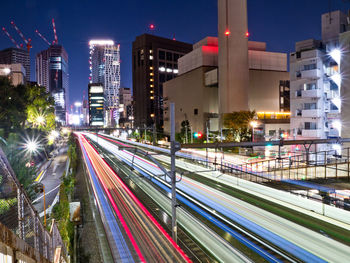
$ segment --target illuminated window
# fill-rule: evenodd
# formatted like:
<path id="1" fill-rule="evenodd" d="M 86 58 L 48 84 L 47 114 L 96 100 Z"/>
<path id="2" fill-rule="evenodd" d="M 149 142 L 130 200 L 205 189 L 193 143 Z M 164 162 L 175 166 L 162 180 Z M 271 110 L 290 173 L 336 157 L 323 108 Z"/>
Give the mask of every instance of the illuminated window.
<path id="1" fill-rule="evenodd" d="M 152 90 L 149 92 L 152 94 L 155 92 Z"/>
<path id="2" fill-rule="evenodd" d="M 153 60 L 153 55 L 150 55 L 149 58 L 151 60 Z"/>
<path id="3" fill-rule="evenodd" d="M 151 118 L 155 117 L 155 114 L 151 113 L 153 114 L 150 114 L 150 117 L 153 117 Z"/>
<path id="4" fill-rule="evenodd" d="M 151 65 L 150 70 L 153 70 L 153 66 L 152 67 Z"/>
<path id="5" fill-rule="evenodd" d="M 151 71 L 150 76 L 153 76 L 155 74 L 152 72 Z"/>
<path id="6" fill-rule="evenodd" d="M 149 51 L 152 55 L 153 51 L 153 50 L 149 50 Z"/>
<path id="7" fill-rule="evenodd" d="M 155 98 L 152 96 L 149 98 L 152 100 Z"/>
<path id="8" fill-rule="evenodd" d="M 152 84 L 149 86 L 152 88 L 155 86 Z"/>
<path id="9" fill-rule="evenodd" d="M 152 78 L 149 80 L 152 82 L 155 80 Z"/>

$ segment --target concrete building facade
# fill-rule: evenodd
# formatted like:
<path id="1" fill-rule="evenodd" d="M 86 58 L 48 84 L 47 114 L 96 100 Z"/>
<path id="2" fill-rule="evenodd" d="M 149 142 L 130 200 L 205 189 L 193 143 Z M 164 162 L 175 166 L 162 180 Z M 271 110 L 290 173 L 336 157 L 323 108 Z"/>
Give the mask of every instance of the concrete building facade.
<path id="1" fill-rule="evenodd" d="M 163 129 L 163 103 L 164 99 L 163 92 L 163 83 L 176 77 L 179 72 L 178 59 L 192 50 L 192 45 L 183 42 L 147 34 L 137 36 L 132 45 L 132 61 L 133 83 L 134 114 L 135 122 L 135 127 L 153 126 L 155 123 L 158 129 Z"/>
<path id="2" fill-rule="evenodd" d="M 90 49 L 90 53 L 89 66 L 90 70 L 89 83 L 100 83 L 104 86 L 105 108 L 105 116 L 104 120 L 107 127 L 114 127 L 118 124 L 119 120 L 119 99 L 120 77 L 120 44 L 116 45 L 113 40 L 91 40 L 89 43 Z"/>
<path id="3" fill-rule="evenodd" d="M 30 82 L 30 76 L 31 72 L 30 67 L 30 57 L 28 51 L 24 49 L 12 48 L 8 48 L 1 51 L 0 52 L 0 64 L 20 64 L 24 67 L 25 71 L 25 80 L 26 82 Z"/>
<path id="4" fill-rule="evenodd" d="M 55 109 L 56 121 L 64 126 L 67 122 L 67 103 L 69 100 L 69 84 L 68 61 L 68 55 L 66 51 L 63 46 L 59 45 L 51 45 L 48 49 L 42 51 L 36 55 L 36 80 L 39 85 L 45 86 L 47 91 L 54 97 L 55 103 Z"/>
<path id="5" fill-rule="evenodd" d="M 0 76 L 4 77 L 8 77 L 13 85 L 18 85 L 27 83 L 26 82 L 26 76 L 24 67 L 20 64 L 19 63 L 17 64 L 0 64 Z"/>
<path id="6" fill-rule="evenodd" d="M 348 19 L 346 15 L 340 11 L 335 11 L 322 15 L 322 40 L 308 40 L 297 42 L 295 52 L 290 54 L 291 97 L 291 126 L 293 138 L 302 139 L 308 139 L 312 138 L 319 139 L 334 138 L 350 136 L 350 104 L 349 106 L 350 95 L 349 91 L 350 85 L 348 78 L 349 64 L 350 58 L 348 54 L 349 52 L 350 36 Z M 334 149 L 339 150 L 341 145 L 318 145 L 315 150 L 320 151 Z"/>

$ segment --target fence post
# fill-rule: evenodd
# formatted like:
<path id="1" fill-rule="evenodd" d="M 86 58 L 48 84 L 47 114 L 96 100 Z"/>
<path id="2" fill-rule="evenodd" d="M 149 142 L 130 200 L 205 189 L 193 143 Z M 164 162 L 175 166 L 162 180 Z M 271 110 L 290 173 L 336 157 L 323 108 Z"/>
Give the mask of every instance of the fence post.
<path id="1" fill-rule="evenodd" d="M 325 165 L 324 164 L 325 172 L 325 178 L 323 179 L 327 179 L 327 175 L 326 177 L 327 173 L 327 151 L 325 151 L 324 163 Z"/>
<path id="2" fill-rule="evenodd" d="M 24 239 L 24 221 L 23 223 L 24 215 L 24 208 L 23 195 L 20 188 L 17 188 L 17 193 L 18 211 L 18 219 L 19 237 L 22 239 Z"/>
<path id="3" fill-rule="evenodd" d="M 348 181 L 350 181 L 350 164 L 349 161 L 350 163 L 349 154 L 349 146 L 347 150 L 348 152 Z"/>
<path id="4" fill-rule="evenodd" d="M 38 252 L 39 250 L 39 245 L 38 230 L 38 215 L 36 211 L 34 214 L 34 247 Z"/>
<path id="5" fill-rule="evenodd" d="M 338 160 L 336 157 L 335 161 L 336 159 L 336 181 L 338 178 Z"/>

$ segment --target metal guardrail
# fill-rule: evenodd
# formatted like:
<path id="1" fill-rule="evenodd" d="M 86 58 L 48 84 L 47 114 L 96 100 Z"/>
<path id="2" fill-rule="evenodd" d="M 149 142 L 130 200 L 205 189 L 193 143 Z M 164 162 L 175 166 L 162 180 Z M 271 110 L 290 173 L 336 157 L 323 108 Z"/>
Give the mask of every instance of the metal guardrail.
<path id="1" fill-rule="evenodd" d="M 59 232 L 56 224 L 53 222 L 50 233 L 43 225 L 38 214 L 26 193 L 21 186 L 12 169 L 2 149 L 0 147 L 0 226 L 0 245 L 6 246 L 10 252 L 9 256 L 14 257 L 14 263 L 17 259 L 26 262 L 52 262 L 55 260 L 60 260 L 54 262 L 68 262 L 68 254 Z M 55 259 L 55 252 L 57 249 L 61 251 L 59 259 Z"/>
<path id="2" fill-rule="evenodd" d="M 241 147 L 265 146 L 273 146 L 296 145 L 302 145 L 323 144 L 327 144 L 334 143 L 338 144 L 343 143 L 348 143 L 350 142 L 350 138 L 335 138 L 333 139 L 321 139 L 299 140 L 280 140 L 274 141 L 252 142 L 226 142 L 204 143 L 182 144 L 181 143 L 181 148 L 220 148 Z"/>

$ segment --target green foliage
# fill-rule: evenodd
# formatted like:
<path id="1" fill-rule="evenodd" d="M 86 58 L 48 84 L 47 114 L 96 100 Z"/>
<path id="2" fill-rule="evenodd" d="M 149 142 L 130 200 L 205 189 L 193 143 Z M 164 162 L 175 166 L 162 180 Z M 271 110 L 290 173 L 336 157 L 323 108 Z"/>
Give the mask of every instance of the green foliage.
<path id="1" fill-rule="evenodd" d="M 46 92 L 46 88 L 42 86 L 34 85 L 30 85 L 26 87 L 26 108 L 27 120 L 30 125 L 36 127 L 41 130 L 48 131 L 55 129 L 54 98 Z M 40 123 L 37 122 L 38 115 L 44 117 L 44 122 Z"/>
<path id="2" fill-rule="evenodd" d="M 72 222 L 70 222 L 69 204 L 68 197 L 66 191 L 66 187 L 64 183 L 62 183 L 60 187 L 60 201 L 54 207 L 52 211 L 51 218 L 55 220 L 62 238 L 69 252 L 70 251 L 72 250 L 72 244 L 74 232 L 74 226 Z"/>
<path id="3" fill-rule="evenodd" d="M 27 156 L 22 152 L 18 148 L 19 142 L 19 138 L 18 134 L 14 133 L 10 133 L 7 140 L 7 144 L 2 147 L 13 170 L 17 178 L 26 191 L 30 198 L 32 198 L 35 196 L 35 192 L 33 188 L 32 184 L 34 180 L 36 172 L 34 167 L 27 167 L 26 165 L 30 160 L 29 156 Z"/>
<path id="4" fill-rule="evenodd" d="M 75 139 L 73 134 L 70 134 L 68 141 L 68 157 L 70 160 L 70 168 L 72 168 L 73 172 L 74 173 L 75 173 L 77 168 L 78 162 L 77 147 Z"/>
<path id="5" fill-rule="evenodd" d="M 25 86 L 21 85 L 13 86 L 8 78 L 4 77 L 0 77 L 0 127 L 4 129 L 4 135 L 6 138 L 11 129 L 12 130 L 18 129 L 24 126 L 25 121 L 26 117 L 25 111 L 26 105 L 25 100 L 26 102 L 26 96 L 23 94 L 25 90 Z"/>
<path id="6" fill-rule="evenodd" d="M 11 207 L 17 204 L 17 198 L 11 198 L 9 199 L 0 199 L 0 215 L 3 214 L 9 210 L 10 208 Z"/>
<path id="7" fill-rule="evenodd" d="M 27 120 L 30 125 L 46 131 L 55 129 L 54 99 L 47 93 L 45 88 L 37 85 L 18 85 L 16 86 L 12 85 L 9 79 L 5 77 L 0 77 L 0 126 L 4 131 L 4 136 L 6 139 L 10 131 L 16 131 L 24 128 Z M 41 115 L 45 117 L 45 122 L 41 125 L 35 125 L 35 121 L 38 115 Z"/>
<path id="8" fill-rule="evenodd" d="M 228 141 L 249 141 L 251 137 L 251 134 L 250 123 L 254 118 L 256 114 L 255 111 L 238 111 L 240 112 L 236 112 L 225 114 L 224 117 L 224 126 L 229 129 L 229 131 L 226 137 L 227 142 Z"/>

